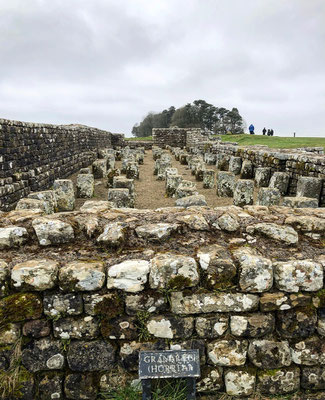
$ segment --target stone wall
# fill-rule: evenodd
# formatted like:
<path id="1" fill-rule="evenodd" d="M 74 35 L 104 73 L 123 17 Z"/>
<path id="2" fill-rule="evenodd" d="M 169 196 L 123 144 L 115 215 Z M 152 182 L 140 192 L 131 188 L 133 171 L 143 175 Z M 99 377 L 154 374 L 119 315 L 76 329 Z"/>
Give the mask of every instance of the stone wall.
<path id="1" fill-rule="evenodd" d="M 109 147 L 123 144 L 122 134 L 115 136 L 108 132 L 94 128 L 78 125 L 54 125 L 30 123 L 1 119 L 0 124 L 0 209 L 5 210 L 12 209 L 20 198 L 27 196 L 29 192 L 49 188 L 55 179 L 69 176 L 80 168 L 88 165 L 97 158 L 97 149 L 105 147 Z"/>
<path id="2" fill-rule="evenodd" d="M 324 150 L 320 148 L 294 149 L 271 149 L 265 146 L 254 146 L 244 147 L 228 144 L 223 144 L 219 143 L 211 145 L 210 152 L 217 154 L 223 154 L 230 158 L 232 156 L 240 157 L 244 160 L 246 159 L 251 161 L 255 169 L 259 167 L 270 167 L 272 173 L 276 171 L 287 172 L 290 176 L 288 195 L 296 195 L 298 176 L 304 176 L 317 177 L 325 180 L 325 161 Z M 325 206 L 325 186 L 323 182 L 323 186 L 320 201 L 320 206 Z"/>
<path id="3" fill-rule="evenodd" d="M 95 399 L 99 392 L 137 378 L 139 350 L 192 348 L 200 350 L 202 378 L 197 381 L 198 394 L 212 393 L 216 396 L 229 395 L 253 398 L 254 392 L 285 397 L 292 393 L 295 400 L 325 399 L 324 361 L 325 341 L 324 243 L 325 225 L 325 210 L 259 206 L 207 208 L 203 207 L 150 210 L 110 209 L 108 203 L 92 201 L 78 211 L 45 216 L 36 211 L 17 210 L 2 214 L 0 220 L 0 346 L 1 391 L 14 371 L 19 380 L 12 399 Z"/>
<path id="4" fill-rule="evenodd" d="M 171 128 L 155 128 L 152 130 L 153 144 L 160 147 L 164 148 L 168 145 L 172 147 L 187 147 L 196 146 L 206 140 L 207 140 L 207 136 L 202 135 L 202 130 L 199 128 L 183 128 L 173 127 Z"/>

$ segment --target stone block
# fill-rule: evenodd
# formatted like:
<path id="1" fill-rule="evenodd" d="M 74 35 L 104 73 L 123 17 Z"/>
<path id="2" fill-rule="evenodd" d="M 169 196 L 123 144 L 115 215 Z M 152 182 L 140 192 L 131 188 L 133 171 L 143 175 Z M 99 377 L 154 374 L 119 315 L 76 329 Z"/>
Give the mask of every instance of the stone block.
<path id="1" fill-rule="evenodd" d="M 30 337 L 35 339 L 36 338 L 37 339 L 48 336 L 51 334 L 51 325 L 50 321 L 46 320 L 38 319 L 40 320 L 33 320 L 26 322 L 23 326 L 22 332 L 24 336 Z"/>
<path id="2" fill-rule="evenodd" d="M 34 229 L 40 245 L 45 246 L 61 244 L 71 242 L 74 238 L 74 232 L 72 226 L 69 224 L 57 219 L 38 218 L 32 221 L 32 225 Z"/>
<path id="3" fill-rule="evenodd" d="M 71 293 L 63 294 L 59 293 L 57 294 L 44 294 L 44 299 L 43 303 L 44 307 L 44 314 L 50 318 L 56 319 L 61 317 L 73 315 L 80 315 L 83 311 L 83 305 L 82 296 L 77 293 Z"/>
<path id="4" fill-rule="evenodd" d="M 258 199 L 257 204 L 263 206 L 268 206 L 279 205 L 280 203 L 281 195 L 279 189 L 275 188 L 267 187 L 263 187 L 259 189 L 258 195 Z"/>
<path id="5" fill-rule="evenodd" d="M 21 333 L 20 324 L 16 324 L 10 323 L 8 324 L 3 326 L 1 331 L 0 334 L 0 346 L 7 346 L 13 344 L 17 342 L 21 336 Z"/>
<path id="6" fill-rule="evenodd" d="M 268 395 L 286 395 L 286 394 L 298 391 L 300 388 L 300 369 L 297 367 L 290 367 L 285 369 L 277 369 L 265 371 L 258 371 L 257 377 L 258 375 L 257 392 Z"/>
<path id="7" fill-rule="evenodd" d="M 156 316 L 151 318 L 150 318 L 146 325 L 148 332 L 152 335 L 157 338 L 169 339 L 178 338 L 187 338 L 191 337 L 193 331 L 194 323 L 194 318 L 190 317 L 183 318 L 176 316 L 170 316 L 166 317 L 164 316 Z"/>
<path id="8" fill-rule="evenodd" d="M 115 207 L 118 208 L 126 208 L 134 206 L 133 201 L 129 193 L 129 189 L 109 189 L 108 192 L 108 201 L 114 203 Z"/>
<path id="9" fill-rule="evenodd" d="M 280 292 L 273 293 L 263 293 L 260 299 L 260 308 L 262 312 L 281 310 L 288 310 L 293 308 L 300 307 L 311 306 L 312 302 L 312 298 L 311 295 L 301 294 L 303 293 L 291 294 L 287 294 Z"/>
<path id="10" fill-rule="evenodd" d="M 139 179 L 139 170 L 138 163 L 136 162 L 128 162 L 128 163 L 126 167 L 125 174 L 126 172 L 126 178 L 129 179 Z"/>
<path id="11" fill-rule="evenodd" d="M 207 203 L 204 195 L 192 195 L 190 196 L 184 196 L 186 197 L 179 198 L 175 201 L 175 205 L 178 207 L 186 207 L 184 208 L 195 206 L 207 206 Z"/>
<path id="12" fill-rule="evenodd" d="M 41 291 L 52 288 L 56 285 L 57 279 L 58 270 L 59 266 L 57 262 L 52 260 L 46 259 L 38 259 L 36 260 L 31 260 L 19 263 L 14 265 L 11 272 L 11 277 L 12 283 L 14 287 L 20 290 L 32 290 Z"/>
<path id="13" fill-rule="evenodd" d="M 259 233 L 271 239 L 281 241 L 279 242 L 284 242 L 289 245 L 297 244 L 299 239 L 297 232 L 293 228 L 289 226 L 282 226 L 272 223 L 260 223 L 253 225 L 246 228 L 247 233 L 252 234 Z"/>
<path id="14" fill-rule="evenodd" d="M 128 179 L 122 176 L 118 176 L 113 178 L 113 188 L 121 188 L 128 189 L 130 194 L 130 196 L 134 198 L 135 194 L 135 190 L 134 179 Z"/>
<path id="15" fill-rule="evenodd" d="M 103 318 L 101 321 L 101 333 L 104 338 L 110 340 L 133 340 L 137 339 L 139 334 L 138 331 L 138 320 L 136 317 L 125 316 L 115 319 L 113 325 L 109 318 Z"/>
<path id="16" fill-rule="evenodd" d="M 310 390 L 325 390 L 325 367 L 321 366 L 323 367 L 317 366 L 319 367 L 306 367 L 302 368 L 301 382 L 301 386 L 303 389 Z M 320 400 L 321 400 L 323 395 L 323 393 L 319 399 Z"/>
<path id="17" fill-rule="evenodd" d="M 63 369 L 65 362 L 65 358 L 62 341 L 57 340 L 53 340 L 49 338 L 42 338 L 44 339 L 35 340 L 29 343 L 22 352 L 22 363 L 26 369 L 33 373 L 36 372 L 48 370 L 56 370 Z"/>
<path id="18" fill-rule="evenodd" d="M 275 324 L 275 317 L 271 314 L 266 314 L 257 313 L 244 316 L 246 315 L 232 315 L 230 318 L 230 327 L 232 335 L 240 337 L 259 338 L 269 334 L 273 332 Z"/>
<path id="19" fill-rule="evenodd" d="M 124 241 L 125 237 L 125 224 L 116 222 L 118 223 L 112 223 L 105 225 L 103 233 L 99 235 L 96 241 L 100 244 L 106 246 L 116 247 L 118 246 Z"/>
<path id="20" fill-rule="evenodd" d="M 197 378 L 196 387 L 198 393 L 212 393 L 217 392 L 223 389 L 223 379 L 222 368 L 220 367 L 203 366 L 201 369 L 201 378 Z"/>
<path id="21" fill-rule="evenodd" d="M 149 280 L 150 286 L 152 289 L 173 288 L 177 288 L 177 289 L 194 286 L 199 283 L 199 275 L 197 265 L 195 259 L 191 257 L 169 253 L 164 254 L 157 254 L 151 261 Z"/>
<path id="22" fill-rule="evenodd" d="M 166 180 L 166 193 L 168 197 L 174 197 L 176 192 L 176 191 L 183 179 L 181 175 L 167 175 Z"/>
<path id="23" fill-rule="evenodd" d="M 45 190 L 47 191 L 33 192 L 28 195 L 29 200 L 30 199 L 35 199 L 40 200 L 42 201 L 44 205 L 44 209 L 46 214 L 51 214 L 55 212 L 56 212 L 57 206 L 57 202 L 55 194 L 53 190 Z"/>
<path id="24" fill-rule="evenodd" d="M 17 247 L 22 245 L 27 241 L 28 237 L 28 233 L 26 229 L 27 228 L 16 226 L 11 226 L 4 228 L 0 228 L 0 250 L 8 249 L 13 247 Z"/>
<path id="25" fill-rule="evenodd" d="M 297 308 L 289 310 L 281 311 L 277 311 L 277 330 L 282 338 L 292 339 L 305 338 L 310 336 L 314 333 L 316 329 L 317 319 L 317 313 L 315 309 L 310 306 L 303 308 Z"/>
<path id="26" fill-rule="evenodd" d="M 80 198 L 92 198 L 94 194 L 94 176 L 91 174 L 79 174 L 77 177 L 77 181 L 76 185 L 77 191 L 77 197 Z"/>
<path id="27" fill-rule="evenodd" d="M 323 339 L 313 336 L 301 341 L 294 340 L 291 344 L 291 353 L 293 362 L 298 365 L 314 366 L 325 365 L 325 343 Z"/>
<path id="28" fill-rule="evenodd" d="M 252 179 L 253 177 L 253 166 L 252 162 L 248 160 L 244 160 L 242 163 L 242 167 L 240 173 L 240 179 L 246 180 L 248 179 Z"/>
<path id="29" fill-rule="evenodd" d="M 318 206 L 318 199 L 313 198 L 301 197 L 284 197 L 283 200 L 282 206 L 286 207 L 299 208 L 317 208 Z"/>
<path id="30" fill-rule="evenodd" d="M 99 261 L 90 262 L 74 261 L 64 265 L 59 271 L 59 280 L 60 288 L 65 291 L 69 291 L 73 292 L 78 291 L 89 291 L 98 290 L 102 288 L 104 284 L 105 280 L 105 276 L 104 263 Z"/>
<path id="31" fill-rule="evenodd" d="M 94 162 L 93 161 L 92 168 L 93 174 L 95 179 L 101 179 L 105 177 L 107 172 L 107 163 L 106 159 L 99 159 Z"/>
<path id="32" fill-rule="evenodd" d="M 247 370 L 249 369 L 242 370 L 238 369 L 234 370 L 230 369 L 225 372 L 224 376 L 225 384 L 227 395 L 232 396 L 240 396 L 238 397 L 249 396 L 254 393 L 256 378 L 254 370 Z"/>
<path id="33" fill-rule="evenodd" d="M 149 262 L 145 260 L 135 259 L 125 261 L 119 264 L 114 265 L 108 268 L 107 287 L 109 289 L 116 288 L 127 292 L 131 292 L 135 293 L 143 290 L 144 285 L 147 281 L 149 270 Z"/>
<path id="34" fill-rule="evenodd" d="M 233 173 L 235 175 L 239 175 L 241 171 L 242 165 L 242 161 L 241 157 L 236 157 L 232 156 L 230 157 L 229 166 L 229 172 Z"/>
<path id="35" fill-rule="evenodd" d="M 185 197 L 197 195 L 199 194 L 196 187 L 195 183 L 191 181 L 183 180 L 182 180 L 178 186 L 175 192 L 176 198 L 179 199 L 183 197 Z"/>
<path id="36" fill-rule="evenodd" d="M 206 338 L 216 338 L 220 337 L 225 334 L 228 328 L 229 324 L 229 319 L 228 315 L 224 314 L 217 314 L 219 315 L 207 316 L 201 316 L 196 318 L 195 325 L 196 331 L 199 337 Z"/>
<path id="37" fill-rule="evenodd" d="M 323 288 L 323 268 L 321 264 L 310 260 L 292 260 L 285 262 L 278 262 L 274 263 L 274 273 L 275 283 L 278 289 L 287 292 L 293 293 L 301 291 L 306 291 L 311 292 L 319 290 Z"/>
<path id="38" fill-rule="evenodd" d="M 220 171 L 219 171 L 217 175 L 217 180 L 216 184 L 217 190 L 217 196 L 222 197 L 233 197 L 234 190 L 235 184 L 235 175 L 230 172 Z"/>
<path id="39" fill-rule="evenodd" d="M 287 194 L 289 183 L 289 178 L 290 180 L 289 174 L 282 172 L 274 172 L 272 176 L 271 177 L 269 185 L 270 188 L 275 188 L 279 190 L 281 195 L 283 196 Z"/>
<path id="40" fill-rule="evenodd" d="M 255 183 L 251 180 L 245 180 L 239 179 L 235 185 L 234 190 L 233 199 L 234 205 L 243 207 L 244 206 L 253 204 L 254 184 Z"/>
<path id="41" fill-rule="evenodd" d="M 135 230 L 137 236 L 145 240 L 153 242 L 158 242 L 166 240 L 172 235 L 172 233 L 176 232 L 179 226 L 178 224 L 162 223 L 157 223 L 155 224 L 147 224 L 138 226 Z"/>
<path id="42" fill-rule="evenodd" d="M 46 208 L 44 202 L 38 199 L 23 198 L 18 201 L 18 202 L 15 209 L 18 210 L 40 210 L 44 212 L 45 214 L 45 210 Z"/>
<path id="43" fill-rule="evenodd" d="M 207 349 L 209 361 L 207 362 L 220 366 L 241 366 L 245 364 L 247 355 L 248 341 L 246 340 L 238 341 L 240 340 L 229 339 L 231 340 L 217 340 L 208 344 Z"/>
<path id="44" fill-rule="evenodd" d="M 61 376 L 57 375 L 54 376 L 50 375 L 44 375 L 40 380 L 38 385 L 39 391 L 39 400 L 57 399 L 60 400 L 64 398 L 63 390 L 62 388 L 63 384 L 63 380 Z"/>
<path id="45" fill-rule="evenodd" d="M 321 178 L 313 177 L 309 177 L 299 176 L 298 178 L 297 189 L 297 197 L 301 197 L 314 198 L 318 200 L 320 197 L 323 181 Z"/>
<path id="46" fill-rule="evenodd" d="M 248 355 L 250 360 L 256 367 L 264 369 L 270 369 L 279 368 L 291 365 L 291 357 L 289 345 L 287 341 L 278 342 L 270 340 L 254 340 L 250 342 L 248 350 Z"/>
<path id="47" fill-rule="evenodd" d="M 255 179 L 254 177 L 255 185 L 258 187 L 265 187 L 269 186 L 270 179 L 271 173 L 271 168 L 267 167 L 260 167 L 256 169 L 255 174 Z"/>
<path id="48" fill-rule="evenodd" d="M 214 188 L 215 184 L 215 179 L 216 175 L 215 170 L 209 169 L 208 169 L 203 172 L 203 188 L 209 189 Z"/>
<path id="49" fill-rule="evenodd" d="M 126 306 L 126 310 L 127 314 L 131 315 L 135 315 L 139 312 L 144 311 L 151 313 L 160 312 L 165 311 L 167 305 L 165 297 L 161 294 L 155 292 L 152 295 L 147 293 L 141 293 L 134 295 L 128 295 L 125 300 Z"/>
<path id="50" fill-rule="evenodd" d="M 73 187 L 73 183 L 71 180 L 65 179 L 54 180 L 53 189 L 54 191 L 57 204 L 57 211 L 70 211 L 74 210 L 75 204 L 75 196 Z"/>
<path id="51" fill-rule="evenodd" d="M 229 232 L 234 232 L 238 230 L 240 226 L 238 222 L 237 218 L 234 214 L 228 213 L 226 213 L 224 214 L 218 218 L 217 222 L 220 229 Z"/>
<path id="52" fill-rule="evenodd" d="M 53 333 L 55 338 L 59 338 L 64 340 L 75 339 L 92 339 L 96 338 L 99 334 L 99 322 L 98 318 L 91 316 L 84 316 L 86 317 L 72 318 L 71 317 L 65 318 L 61 318 L 53 322 Z"/>

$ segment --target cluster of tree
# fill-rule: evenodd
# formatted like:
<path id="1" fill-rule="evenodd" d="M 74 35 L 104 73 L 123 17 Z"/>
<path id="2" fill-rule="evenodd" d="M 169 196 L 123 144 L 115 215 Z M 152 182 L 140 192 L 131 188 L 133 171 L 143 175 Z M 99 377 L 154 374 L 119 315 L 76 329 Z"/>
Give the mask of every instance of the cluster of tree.
<path id="1" fill-rule="evenodd" d="M 194 127 L 200 128 L 207 132 L 212 132 L 216 134 L 223 134 L 227 133 L 238 134 L 243 133 L 246 125 L 237 108 L 232 108 L 232 111 L 222 107 L 217 107 L 202 100 L 196 100 L 193 103 L 189 103 L 184 106 L 177 109 L 172 106 L 168 109 L 164 110 L 160 113 L 156 113 L 150 112 L 143 120 L 140 124 L 135 124 L 132 129 L 133 136 L 140 137 L 150 136 L 152 133 L 152 128 L 167 128 L 175 126 L 182 128 L 191 127 L 196 128 Z"/>

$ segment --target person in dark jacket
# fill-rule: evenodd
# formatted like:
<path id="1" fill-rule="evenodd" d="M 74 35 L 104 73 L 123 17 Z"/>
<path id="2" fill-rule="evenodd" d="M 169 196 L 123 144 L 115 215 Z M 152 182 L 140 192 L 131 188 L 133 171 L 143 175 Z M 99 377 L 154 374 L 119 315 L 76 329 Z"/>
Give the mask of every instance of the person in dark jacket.
<path id="1" fill-rule="evenodd" d="M 263 135 L 265 135 L 267 131 L 265 127 L 264 127 L 262 131 Z"/>
<path id="2" fill-rule="evenodd" d="M 250 134 L 254 134 L 254 129 L 255 129 L 253 124 L 252 123 L 249 127 L 249 132 Z"/>
<path id="3" fill-rule="evenodd" d="M 270 131 L 270 136 L 273 136 L 274 134 L 274 132 L 272 128 Z"/>
<path id="4" fill-rule="evenodd" d="M 269 128 L 267 131 L 267 136 L 271 136 L 271 130 Z"/>

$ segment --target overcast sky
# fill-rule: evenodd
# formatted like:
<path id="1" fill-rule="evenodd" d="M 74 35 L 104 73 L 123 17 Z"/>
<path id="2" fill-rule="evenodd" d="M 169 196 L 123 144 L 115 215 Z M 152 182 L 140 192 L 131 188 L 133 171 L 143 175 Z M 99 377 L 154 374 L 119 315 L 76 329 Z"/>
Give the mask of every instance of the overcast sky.
<path id="1" fill-rule="evenodd" d="M 220 107 L 237 107 L 248 124 L 253 123 L 258 131 L 265 127 L 273 128 L 276 134 L 291 136 L 294 130 L 298 136 L 325 136 L 325 0 L 0 0 L 0 117 L 27 121 L 57 123 L 80 123 L 130 135 L 132 127 L 150 111 L 159 112 L 173 104 L 176 108 L 199 98 Z"/>

